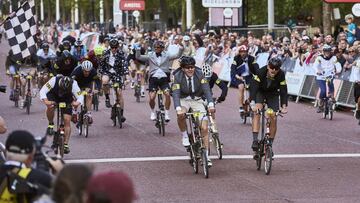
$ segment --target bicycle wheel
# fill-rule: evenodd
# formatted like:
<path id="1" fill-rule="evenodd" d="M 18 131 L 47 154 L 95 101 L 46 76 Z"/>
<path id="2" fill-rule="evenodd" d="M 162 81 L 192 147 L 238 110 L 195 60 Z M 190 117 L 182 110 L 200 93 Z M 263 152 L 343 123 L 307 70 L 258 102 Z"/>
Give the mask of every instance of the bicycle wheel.
<path id="1" fill-rule="evenodd" d="M 80 112 L 80 113 L 77 124 L 76 124 L 78 128 L 78 134 L 79 136 L 82 135 L 83 127 L 83 119 L 82 112 Z"/>
<path id="2" fill-rule="evenodd" d="M 31 97 L 32 96 L 27 95 L 26 98 L 25 105 L 26 103 L 26 112 L 29 116 L 30 112 L 31 98 Z"/>
<path id="3" fill-rule="evenodd" d="M 328 106 L 328 110 L 329 120 L 332 120 L 333 118 L 333 106 L 332 101 Z"/>
<path id="4" fill-rule="evenodd" d="M 116 107 L 112 107 L 111 116 L 111 118 L 113 122 L 113 126 L 116 126 L 117 112 L 117 108 Z"/>
<path id="5" fill-rule="evenodd" d="M 265 151 L 264 162 L 264 166 L 265 174 L 268 175 L 270 174 L 272 163 L 272 147 L 270 146 L 265 146 Z"/>
<path id="6" fill-rule="evenodd" d="M 122 116 L 122 111 L 121 107 L 117 107 L 117 111 L 116 109 L 117 113 L 116 115 L 119 126 L 119 128 L 122 128 L 122 120 L 121 122 Z"/>
<path id="7" fill-rule="evenodd" d="M 93 97 L 93 107 L 95 111 L 98 111 L 99 102 L 98 98 L 98 94 L 95 94 Z"/>
<path id="8" fill-rule="evenodd" d="M 64 135 L 62 134 L 60 134 L 58 138 L 58 147 L 59 151 L 58 151 L 61 158 L 65 157 L 64 156 Z"/>
<path id="9" fill-rule="evenodd" d="M 261 169 L 262 159 L 262 154 L 263 144 L 259 144 L 259 148 L 256 153 L 256 157 L 257 156 L 255 160 L 256 160 L 257 170 L 260 170 Z"/>
<path id="10" fill-rule="evenodd" d="M 19 90 L 16 89 L 14 92 L 14 101 L 15 107 L 19 107 Z"/>
<path id="11" fill-rule="evenodd" d="M 246 113 L 244 112 L 242 113 L 240 113 L 240 117 L 241 123 L 246 124 L 247 118 Z"/>
<path id="12" fill-rule="evenodd" d="M 207 178 L 209 177 L 209 170 L 208 161 L 208 157 L 206 153 L 206 151 L 207 150 L 203 149 L 201 151 L 201 155 L 203 156 L 201 156 L 203 168 L 204 177 Z"/>
<path id="13" fill-rule="evenodd" d="M 217 133 L 212 133 L 212 142 L 216 151 L 218 158 L 218 159 L 222 159 L 222 145 L 220 141 L 219 136 Z"/>
<path id="14" fill-rule="evenodd" d="M 88 122 L 88 117 L 85 117 L 84 120 L 83 124 L 84 122 L 84 135 L 86 139 L 88 136 L 89 123 Z"/>
<path id="15" fill-rule="evenodd" d="M 163 113 L 161 113 L 160 116 L 160 121 L 161 119 L 160 123 L 160 127 L 159 130 L 161 127 L 161 132 L 162 136 L 165 136 L 165 118 Z"/>
<path id="16" fill-rule="evenodd" d="M 199 173 L 198 172 L 198 159 L 196 157 L 196 153 L 194 148 L 191 144 L 190 149 L 190 156 L 192 160 L 192 166 L 195 174 Z"/>
<path id="17" fill-rule="evenodd" d="M 136 85 L 134 89 L 135 89 L 135 92 L 136 102 L 140 102 L 140 86 L 138 85 Z"/>

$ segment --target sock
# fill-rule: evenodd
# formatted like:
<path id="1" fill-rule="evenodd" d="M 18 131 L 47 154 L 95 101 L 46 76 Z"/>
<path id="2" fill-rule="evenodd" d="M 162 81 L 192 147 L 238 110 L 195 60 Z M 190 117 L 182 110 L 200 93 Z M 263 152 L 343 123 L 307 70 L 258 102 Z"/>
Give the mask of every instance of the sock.
<path id="1" fill-rule="evenodd" d="M 258 132 L 253 132 L 253 141 L 257 141 L 258 139 Z"/>
<path id="2" fill-rule="evenodd" d="M 167 110 L 165 110 L 165 115 L 169 115 L 169 111 Z"/>
<path id="3" fill-rule="evenodd" d="M 183 137 L 188 137 L 187 131 L 183 131 L 185 132 L 181 132 Z"/>
<path id="4" fill-rule="evenodd" d="M 141 92 L 145 92 L 145 86 L 141 86 Z"/>
<path id="5" fill-rule="evenodd" d="M 155 109 L 151 109 L 152 114 L 153 113 L 157 113 L 155 111 Z"/>
<path id="6" fill-rule="evenodd" d="M 105 94 L 105 98 L 108 99 L 109 99 L 109 94 Z"/>

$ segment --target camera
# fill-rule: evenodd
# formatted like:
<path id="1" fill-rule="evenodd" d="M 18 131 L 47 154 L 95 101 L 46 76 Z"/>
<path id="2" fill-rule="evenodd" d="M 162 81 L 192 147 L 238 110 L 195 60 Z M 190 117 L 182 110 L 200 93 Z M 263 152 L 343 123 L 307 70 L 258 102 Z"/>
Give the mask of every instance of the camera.
<path id="1" fill-rule="evenodd" d="M 0 92 L 5 93 L 6 93 L 6 86 L 4 85 L 0 85 Z"/>

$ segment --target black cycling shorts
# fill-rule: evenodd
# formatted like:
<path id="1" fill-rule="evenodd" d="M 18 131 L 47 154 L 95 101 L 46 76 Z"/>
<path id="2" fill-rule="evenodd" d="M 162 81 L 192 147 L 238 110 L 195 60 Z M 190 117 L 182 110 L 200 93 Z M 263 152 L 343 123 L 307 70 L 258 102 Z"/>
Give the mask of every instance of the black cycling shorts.
<path id="1" fill-rule="evenodd" d="M 358 100 L 360 96 L 360 84 L 359 83 L 355 83 L 354 86 L 354 93 L 355 103 L 358 103 Z"/>
<path id="2" fill-rule="evenodd" d="M 167 74 L 167 77 L 161 78 L 160 79 L 155 77 L 150 77 L 149 80 L 149 92 L 153 92 L 159 90 L 157 89 L 165 90 L 169 90 L 170 88 L 170 84 L 169 86 L 170 80 L 170 74 Z"/>
<path id="3" fill-rule="evenodd" d="M 61 98 L 56 95 L 51 93 L 52 92 L 48 92 L 47 94 L 47 98 L 49 101 L 53 101 L 57 103 L 58 104 L 62 102 L 64 102 L 68 105 L 67 106 L 64 110 L 64 114 L 72 115 L 72 108 L 71 104 L 74 100 L 73 97 L 67 98 Z"/>
<path id="4" fill-rule="evenodd" d="M 273 94 L 275 93 L 269 94 L 263 93 L 259 91 L 258 91 L 256 95 L 255 103 L 263 103 L 266 99 L 266 103 L 269 109 L 270 108 L 274 110 L 274 111 L 278 111 L 279 109 L 279 104 L 280 100 L 279 95 Z"/>

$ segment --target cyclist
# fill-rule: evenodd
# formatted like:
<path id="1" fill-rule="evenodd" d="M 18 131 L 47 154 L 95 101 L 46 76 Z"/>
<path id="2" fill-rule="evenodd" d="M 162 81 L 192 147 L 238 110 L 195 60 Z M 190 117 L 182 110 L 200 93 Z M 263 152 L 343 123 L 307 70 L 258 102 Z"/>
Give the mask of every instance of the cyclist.
<path id="1" fill-rule="evenodd" d="M 253 151 L 257 151 L 258 147 L 258 137 L 260 125 L 260 115 L 258 110 L 264 109 L 263 103 L 265 102 L 269 108 L 273 109 L 274 112 L 281 110 L 281 113 L 287 113 L 287 86 L 285 78 L 285 74 L 280 68 L 282 65 L 282 59 L 278 57 L 274 57 L 268 61 L 268 65 L 264 67 L 257 70 L 254 76 L 251 84 L 250 93 L 251 105 L 254 111 L 254 116 L 252 124 L 253 140 L 252 146 Z M 277 115 L 273 114 L 269 116 L 271 121 L 270 128 L 270 133 L 269 144 L 272 145 L 277 129 L 276 116 Z M 281 102 L 281 108 L 278 107 Z M 280 103 L 279 101 L 279 94 L 280 95 Z"/>
<path id="2" fill-rule="evenodd" d="M 53 59 L 54 61 L 56 57 L 56 53 L 51 49 L 50 48 L 48 43 L 43 43 L 41 47 L 42 48 L 38 50 L 36 54 L 38 58 L 38 64 L 37 68 L 39 73 L 40 73 L 38 76 L 38 81 L 43 81 L 47 82 L 49 78 L 48 77 L 47 73 L 53 72 Z M 39 87 L 40 88 L 41 88 L 43 84 Z M 46 73 L 44 74 L 40 74 L 42 73 Z"/>
<path id="3" fill-rule="evenodd" d="M 75 57 L 77 61 L 81 61 L 87 54 L 87 49 L 85 45 L 83 45 L 81 40 L 79 38 L 74 44 L 74 45 L 71 49 L 71 54 Z"/>
<path id="4" fill-rule="evenodd" d="M 91 93 L 93 89 L 92 86 L 94 81 L 96 86 L 94 92 L 98 92 L 98 91 L 100 87 L 100 80 L 97 74 L 97 71 L 93 68 L 93 64 L 89 61 L 85 60 L 72 72 L 71 77 L 75 80 L 76 80 L 81 90 L 86 92 Z M 91 116 L 92 100 L 92 95 L 90 94 L 89 93 L 84 102 L 87 108 L 87 114 L 89 118 L 89 123 L 90 125 L 93 121 Z"/>
<path id="5" fill-rule="evenodd" d="M 326 86 L 326 82 L 327 78 L 331 78 L 328 84 L 329 90 L 328 94 L 331 99 L 335 102 L 334 93 L 334 89 L 333 78 L 336 73 L 340 73 L 342 69 L 341 64 L 337 61 L 337 57 L 336 56 L 332 54 L 332 50 L 331 46 L 327 45 L 323 45 L 323 54 L 317 57 L 315 61 L 314 66 L 316 69 L 317 73 L 317 77 L 316 77 L 320 90 L 319 107 L 318 105 L 317 113 L 321 113 L 323 110 L 324 102 L 323 104 L 323 99 L 327 97 Z"/>
<path id="6" fill-rule="evenodd" d="M 209 111 L 214 114 L 215 112 L 215 108 L 211 92 L 209 85 L 207 81 L 202 73 L 201 69 L 195 66 L 195 59 L 187 56 L 182 56 L 180 63 L 181 71 L 177 71 L 174 76 L 174 82 L 172 87 L 174 104 L 176 111 L 177 111 L 178 125 L 182 135 L 182 144 L 186 147 L 190 145 L 188 136 L 186 128 L 185 113 L 191 109 L 195 111 L 201 111 L 200 120 L 203 121 L 200 125 L 201 125 L 201 135 L 204 139 L 206 150 L 209 146 L 208 137 L 208 123 L 207 118 L 204 112 L 206 112 L 204 105 L 203 97 L 207 99 L 208 107 Z M 210 158 L 208 161 L 209 166 L 213 165 L 212 164 Z"/>
<path id="7" fill-rule="evenodd" d="M 18 72 L 20 73 L 21 94 L 21 98 L 19 101 L 19 107 L 22 108 L 24 107 L 24 103 L 26 94 L 25 92 L 27 84 L 28 85 L 26 81 L 26 77 L 27 75 L 31 76 L 32 79 L 30 79 L 32 88 L 31 91 L 31 95 L 35 97 L 37 93 L 36 82 L 35 78 L 34 80 L 37 70 L 37 57 L 34 53 L 29 56 L 28 56 L 21 60 L 19 64 L 19 68 Z"/>
<path id="8" fill-rule="evenodd" d="M 201 69 L 203 73 L 203 74 L 208 82 L 211 90 L 212 90 L 215 84 L 221 89 L 221 95 L 217 98 L 217 102 L 219 103 L 225 101 L 227 95 L 228 89 L 227 83 L 224 81 L 218 78 L 218 75 L 214 72 L 212 71 L 212 67 L 208 64 L 204 64 Z"/>
<path id="9" fill-rule="evenodd" d="M 162 41 L 155 41 L 154 46 L 155 51 L 151 52 L 147 55 L 141 55 L 141 50 L 138 48 L 136 51 L 136 59 L 144 62 L 148 62 L 150 68 L 149 73 L 150 71 L 149 86 L 149 103 L 151 110 L 150 120 L 156 120 L 155 105 L 156 93 L 158 88 L 164 91 L 165 99 L 165 118 L 166 122 L 170 121 L 169 111 L 171 103 L 170 91 L 169 81 L 170 83 L 170 61 L 179 58 L 182 54 L 184 47 L 180 44 L 179 52 L 175 55 L 170 55 L 164 51 L 165 46 Z"/>
<path id="10" fill-rule="evenodd" d="M 14 99 L 14 91 L 17 80 L 14 76 L 18 74 L 18 71 L 20 62 L 16 60 L 16 59 L 13 54 L 12 50 L 10 50 L 6 59 L 5 66 L 6 70 L 6 74 L 11 78 L 9 86 L 10 88 L 10 96 L 9 98 L 12 102 Z M 18 86 L 20 89 L 20 82 L 18 79 Z"/>
<path id="11" fill-rule="evenodd" d="M 110 99 L 109 95 L 110 89 L 109 80 L 121 77 L 125 77 L 125 76 L 128 72 L 126 59 L 124 54 L 119 48 L 119 43 L 117 39 L 111 39 L 109 43 L 110 45 L 110 49 L 106 50 L 102 59 L 100 63 L 100 72 L 102 75 L 102 85 L 106 100 L 105 99 L 106 106 L 107 108 L 111 108 Z M 116 94 L 120 102 L 120 105 L 122 109 L 122 111 L 124 111 L 124 103 L 123 96 L 121 88 L 118 89 L 119 92 Z M 123 116 L 121 121 L 123 122 L 127 119 Z M 125 80 L 120 80 L 123 81 Z"/>
<path id="12" fill-rule="evenodd" d="M 248 49 L 245 45 L 241 45 L 239 48 L 239 53 L 238 55 L 234 57 L 234 60 L 231 67 L 231 85 L 238 88 L 239 94 L 239 113 L 242 114 L 244 113 L 243 105 L 244 103 L 244 98 L 245 86 L 248 85 L 253 75 L 259 67 L 254 57 L 250 55 L 248 55 Z"/>
<path id="13" fill-rule="evenodd" d="M 137 44 L 136 42 L 133 46 L 133 49 L 131 49 L 127 59 L 129 61 L 131 68 L 132 66 L 131 74 L 132 80 L 131 84 L 131 88 L 134 88 L 135 84 L 136 76 L 137 72 L 140 74 L 141 78 L 140 84 L 141 86 L 141 97 L 145 97 L 145 79 L 144 75 L 146 67 L 146 63 L 142 61 L 138 60 L 136 60 L 135 53 L 137 48 L 141 50 L 140 51 L 141 55 L 144 55 L 146 52 L 145 46 L 142 42 L 142 44 Z"/>
<path id="14" fill-rule="evenodd" d="M 83 60 L 87 60 L 91 61 L 92 65 L 93 63 L 93 68 L 96 70 L 100 69 L 99 68 L 101 58 L 105 49 L 100 45 L 96 45 L 98 46 L 95 46 L 93 50 L 89 51 L 87 55 Z"/>
<path id="15" fill-rule="evenodd" d="M 47 107 L 46 113 L 49 124 L 47 128 L 47 135 L 54 135 L 53 127 L 54 129 L 54 117 L 55 105 L 61 102 L 67 103 L 67 107 L 64 111 L 64 125 L 65 129 L 64 148 L 64 153 L 69 153 L 70 149 L 68 144 L 69 142 L 71 132 L 71 128 L 70 124 L 72 112 L 72 107 L 76 108 L 84 103 L 82 94 L 77 82 L 67 76 L 60 75 L 52 77 L 41 89 L 40 92 L 40 98 L 44 103 Z M 76 100 L 73 100 L 75 96 Z"/>
<path id="16" fill-rule="evenodd" d="M 78 63 L 78 62 L 71 54 L 68 50 L 64 50 L 60 58 L 57 59 L 54 65 L 54 70 L 55 74 L 53 75 L 60 74 L 61 74 L 65 76 L 70 76 L 73 70 L 77 67 Z"/>
<path id="17" fill-rule="evenodd" d="M 63 40 L 61 44 L 58 46 L 58 50 L 56 51 L 56 55 L 57 57 L 61 57 L 62 54 L 64 50 L 66 50 L 70 51 L 71 49 L 71 45 L 70 41 L 66 40 Z"/>

